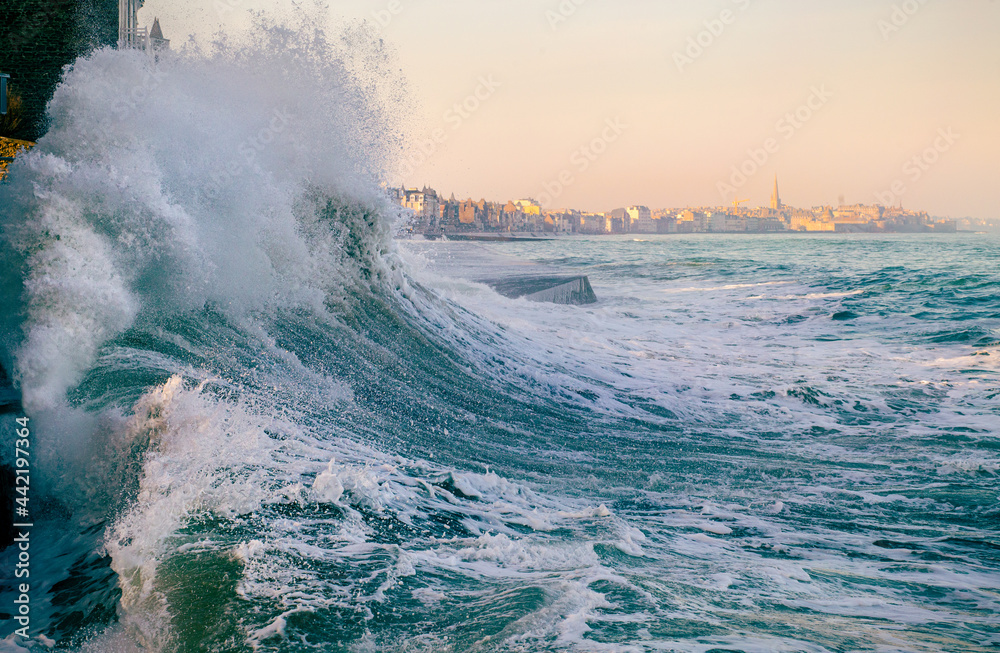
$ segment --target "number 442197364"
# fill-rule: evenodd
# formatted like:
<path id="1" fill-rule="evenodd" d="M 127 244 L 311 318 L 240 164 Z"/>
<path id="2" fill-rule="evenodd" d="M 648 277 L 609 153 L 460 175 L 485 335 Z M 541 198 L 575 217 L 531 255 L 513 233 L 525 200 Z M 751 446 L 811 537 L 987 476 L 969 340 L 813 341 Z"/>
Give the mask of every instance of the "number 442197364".
<path id="1" fill-rule="evenodd" d="M 16 449 L 16 491 L 18 495 L 15 499 L 18 506 L 16 511 L 19 517 L 24 518 L 28 517 L 28 491 L 30 484 L 30 466 L 28 449 L 30 445 L 29 437 L 31 432 L 28 427 L 29 417 L 20 417 L 15 420 L 19 427 L 16 432 L 17 438 L 15 443 Z"/>

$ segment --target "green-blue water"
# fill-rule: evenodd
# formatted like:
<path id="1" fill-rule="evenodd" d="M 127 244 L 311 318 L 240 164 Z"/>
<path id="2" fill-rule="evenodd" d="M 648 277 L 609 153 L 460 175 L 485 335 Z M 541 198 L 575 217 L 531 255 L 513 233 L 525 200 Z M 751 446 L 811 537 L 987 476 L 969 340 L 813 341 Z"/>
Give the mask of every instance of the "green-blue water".
<path id="1" fill-rule="evenodd" d="M 49 109 L 60 120 L 3 187 L 4 368 L 12 370 L 39 443 L 33 453 L 34 595 L 31 643 L 95 651 L 988 651 L 1000 646 L 1000 513 L 997 508 L 1000 309 L 1000 238 L 973 234 L 912 236 L 804 235 L 585 238 L 491 246 L 492 251 L 588 274 L 600 301 L 580 308 L 503 299 L 482 285 L 444 277 L 428 258 L 390 240 L 389 207 L 336 158 L 375 147 L 364 133 L 324 137 L 319 119 L 311 123 L 308 94 L 286 112 L 303 122 L 241 173 L 208 190 L 197 185 L 270 119 L 271 104 L 234 122 L 243 98 L 225 95 L 261 70 L 254 59 L 164 62 L 160 99 L 124 112 L 133 135 L 94 151 L 95 134 L 120 128 L 102 100 L 81 91 L 86 77 L 140 75 L 147 61 L 106 51 L 76 66 Z M 222 107 L 206 130 L 203 159 L 180 161 L 175 120 L 201 101 Z M 343 123 L 373 109 L 343 97 Z M 13 437 L 8 414 L 2 438 Z"/>

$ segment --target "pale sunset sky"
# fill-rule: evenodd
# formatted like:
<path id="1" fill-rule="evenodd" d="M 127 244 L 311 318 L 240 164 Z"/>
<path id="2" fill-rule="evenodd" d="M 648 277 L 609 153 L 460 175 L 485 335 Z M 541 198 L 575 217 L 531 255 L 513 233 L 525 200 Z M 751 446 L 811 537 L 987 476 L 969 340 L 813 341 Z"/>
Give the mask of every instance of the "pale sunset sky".
<path id="1" fill-rule="evenodd" d="M 655 208 L 722 205 L 736 198 L 767 206 L 775 173 L 786 204 L 804 207 L 825 204 L 890 202 L 942 216 L 1000 218 L 1000 1 L 990 0 L 339 0 L 329 3 L 329 27 L 367 19 L 393 47 L 412 94 L 411 165 L 402 164 L 392 183 L 433 186 L 442 194 L 502 201 L 530 197 L 548 200 L 547 207 L 602 211 L 636 203 Z M 291 0 L 148 0 L 140 13 L 140 25 L 158 16 L 166 37 L 180 44 L 191 34 L 205 38 L 219 29 L 238 30 L 251 11 L 286 12 Z M 419 164 L 418 143 L 435 137 L 439 137 L 426 161 Z"/>

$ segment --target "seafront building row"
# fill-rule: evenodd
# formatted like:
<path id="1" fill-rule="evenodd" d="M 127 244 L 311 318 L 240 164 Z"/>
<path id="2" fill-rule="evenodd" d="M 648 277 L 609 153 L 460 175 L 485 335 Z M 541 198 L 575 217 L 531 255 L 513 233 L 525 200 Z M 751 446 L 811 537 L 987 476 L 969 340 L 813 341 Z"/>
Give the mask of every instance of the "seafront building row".
<path id="1" fill-rule="evenodd" d="M 549 210 L 533 199 L 510 200 L 506 202 L 451 198 L 445 199 L 432 188 L 389 188 L 390 198 L 408 214 L 407 233 L 435 236 L 446 234 L 479 233 L 618 234 L 723 233 L 814 232 L 956 232 L 956 221 L 934 219 L 926 213 L 878 205 L 858 205 L 824 206 L 802 209 L 785 206 L 781 200 L 776 179 L 770 207 L 743 207 L 741 201 L 729 207 L 711 207 L 655 209 L 640 205 L 619 208 L 603 213 L 586 212 L 572 209 Z"/>

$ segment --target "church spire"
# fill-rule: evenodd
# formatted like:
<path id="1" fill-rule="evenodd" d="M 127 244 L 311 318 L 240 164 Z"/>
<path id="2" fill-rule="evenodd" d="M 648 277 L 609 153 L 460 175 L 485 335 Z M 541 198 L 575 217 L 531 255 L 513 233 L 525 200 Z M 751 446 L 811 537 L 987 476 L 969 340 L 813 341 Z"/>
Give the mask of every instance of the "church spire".
<path id="1" fill-rule="evenodd" d="M 782 207 L 782 203 L 780 198 L 778 184 L 777 175 L 775 175 L 774 181 L 774 185 L 771 200 L 771 209 L 776 210 L 780 210 Z"/>

